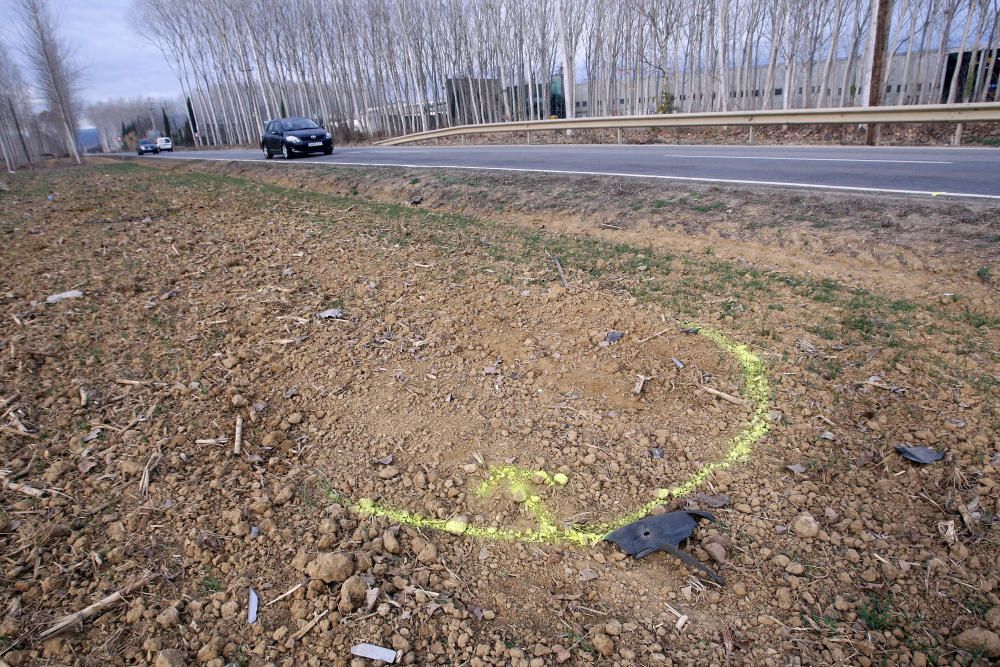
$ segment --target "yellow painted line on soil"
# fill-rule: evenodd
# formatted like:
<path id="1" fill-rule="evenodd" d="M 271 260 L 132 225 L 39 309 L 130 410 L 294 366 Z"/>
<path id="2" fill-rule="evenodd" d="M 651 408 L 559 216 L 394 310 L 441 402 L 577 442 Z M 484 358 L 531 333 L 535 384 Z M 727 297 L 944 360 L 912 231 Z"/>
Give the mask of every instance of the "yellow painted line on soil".
<path id="1" fill-rule="evenodd" d="M 764 364 L 746 345 L 733 341 L 720 332 L 686 322 L 687 327 L 699 327 L 699 333 L 738 359 L 745 385 L 742 395 L 754 405 L 749 425 L 729 440 L 729 448 L 724 458 L 704 465 L 685 482 L 667 489 L 657 489 L 652 500 L 611 522 L 592 526 L 559 526 L 546 507 L 541 497 L 535 493 L 533 484 L 555 487 L 565 486 L 569 481 L 565 475 L 507 465 L 492 468 L 488 479 L 477 488 L 476 493 L 481 497 L 494 494 L 503 486 L 512 499 L 520 503 L 524 510 L 536 523 L 536 528 L 520 529 L 471 525 L 464 519 L 435 519 L 363 498 L 355 506 L 364 515 L 385 517 L 398 524 L 434 529 L 481 538 L 535 542 L 569 542 L 581 545 L 591 545 L 601 540 L 609 532 L 646 516 L 665 500 L 688 495 L 698 487 L 715 471 L 727 469 L 748 459 L 754 446 L 769 430 L 768 414 L 770 391 Z"/>

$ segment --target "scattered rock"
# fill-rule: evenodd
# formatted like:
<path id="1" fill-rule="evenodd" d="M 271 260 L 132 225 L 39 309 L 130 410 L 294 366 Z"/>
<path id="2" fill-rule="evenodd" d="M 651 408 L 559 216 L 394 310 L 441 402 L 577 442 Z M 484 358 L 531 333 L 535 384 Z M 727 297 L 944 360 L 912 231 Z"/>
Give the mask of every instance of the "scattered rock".
<path id="1" fill-rule="evenodd" d="M 393 531 L 388 530 L 383 533 L 382 540 L 385 551 L 391 554 L 398 554 L 401 549 L 397 538 Z"/>
<path id="2" fill-rule="evenodd" d="M 357 575 L 353 575 L 344 581 L 341 586 L 340 595 L 339 610 L 343 613 L 349 613 L 360 607 L 365 601 L 368 588 L 361 576 Z"/>
<path id="3" fill-rule="evenodd" d="M 601 632 L 594 635 L 591 640 L 593 646 L 603 657 L 609 657 L 615 652 L 615 642 L 605 633 Z"/>
<path id="4" fill-rule="evenodd" d="M 154 663 L 154 667 L 183 667 L 187 664 L 185 652 L 176 649 L 164 649 L 159 652 Z"/>
<path id="5" fill-rule="evenodd" d="M 438 560 L 438 551 L 436 545 L 431 542 L 426 542 L 419 551 L 416 556 L 419 562 L 425 565 L 429 565 L 436 564 Z"/>
<path id="6" fill-rule="evenodd" d="M 803 538 L 812 538 L 818 535 L 820 528 L 818 523 L 811 514 L 807 512 L 799 515 L 793 520 L 791 526 L 796 535 Z"/>
<path id="7" fill-rule="evenodd" d="M 722 564 L 726 563 L 727 559 L 727 550 L 720 544 L 713 542 L 704 545 L 703 548 L 708 555 L 717 563 Z"/>
<path id="8" fill-rule="evenodd" d="M 344 582 L 354 574 L 355 562 L 353 554 L 346 552 L 339 552 L 335 553 L 321 553 L 307 566 L 306 571 L 310 578 L 317 579 L 325 583 Z"/>
<path id="9" fill-rule="evenodd" d="M 978 627 L 974 627 L 964 631 L 955 638 L 953 642 L 955 645 L 971 653 L 978 654 L 992 658 L 1000 657 L 1000 637 L 997 633 Z"/>
<path id="10" fill-rule="evenodd" d="M 170 628 L 176 626 L 179 622 L 180 618 L 180 614 L 177 608 L 173 606 L 169 606 L 159 613 L 156 618 L 157 623 L 164 628 Z"/>

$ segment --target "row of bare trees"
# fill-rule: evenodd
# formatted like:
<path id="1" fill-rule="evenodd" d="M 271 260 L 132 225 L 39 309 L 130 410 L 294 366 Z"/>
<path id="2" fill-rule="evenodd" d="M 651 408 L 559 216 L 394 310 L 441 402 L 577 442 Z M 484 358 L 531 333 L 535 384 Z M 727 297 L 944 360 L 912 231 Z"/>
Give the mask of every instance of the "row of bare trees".
<path id="1" fill-rule="evenodd" d="M 866 105 L 873 51 L 874 0 L 286 0 L 278 6 L 268 0 L 136 0 L 137 22 L 169 60 L 189 100 L 192 118 L 206 143 L 254 143 L 265 119 L 287 115 L 309 115 L 339 128 L 379 135 L 424 130 L 444 125 L 544 118 L 553 115 L 605 115 L 656 112 Z M 998 62 L 987 50 L 997 45 L 1000 0 L 893 0 L 889 65 L 886 69 L 887 103 L 938 103 L 947 80 L 946 101 L 987 99 Z M 974 65 L 947 79 L 950 52 L 971 50 Z"/>
<path id="2" fill-rule="evenodd" d="M 132 148 L 136 140 L 148 137 L 152 138 L 166 136 L 176 140 L 187 139 L 187 135 L 190 130 L 186 125 L 186 114 L 179 111 L 175 99 L 140 97 L 110 99 L 90 104 L 86 108 L 86 116 L 98 131 L 98 137 L 102 152 L 114 152 L 123 147 Z M 125 142 L 120 142 L 118 137 L 123 137 Z"/>
<path id="3" fill-rule="evenodd" d="M 30 77 L 26 77 L 9 50 L 0 43 L 0 154 L 9 172 L 44 155 L 67 155 L 80 162 L 76 136 L 80 111 L 79 94 L 77 88 L 80 73 L 74 65 L 66 42 L 61 38 L 55 16 L 47 0 L 16 0 L 13 4 L 19 20 L 20 49 Z M 29 102 L 34 97 L 45 107 L 37 114 Z"/>

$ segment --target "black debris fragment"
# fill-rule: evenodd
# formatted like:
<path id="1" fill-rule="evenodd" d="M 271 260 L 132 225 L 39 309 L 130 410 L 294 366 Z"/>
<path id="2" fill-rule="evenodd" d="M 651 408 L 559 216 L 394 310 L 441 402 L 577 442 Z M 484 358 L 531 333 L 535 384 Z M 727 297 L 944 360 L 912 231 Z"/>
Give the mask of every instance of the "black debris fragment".
<path id="1" fill-rule="evenodd" d="M 924 446 L 915 446 L 897 445 L 895 448 L 903 457 L 914 462 L 926 465 L 944 459 L 944 452 L 939 452 Z"/>
<path id="2" fill-rule="evenodd" d="M 665 551 L 678 558 L 691 567 L 704 571 L 715 583 L 724 584 L 724 579 L 692 556 L 679 548 L 681 543 L 690 538 L 701 517 L 716 522 L 716 517 L 707 511 L 677 511 L 644 518 L 622 527 L 606 535 L 604 539 L 616 544 L 626 553 L 638 559 L 656 551 Z"/>

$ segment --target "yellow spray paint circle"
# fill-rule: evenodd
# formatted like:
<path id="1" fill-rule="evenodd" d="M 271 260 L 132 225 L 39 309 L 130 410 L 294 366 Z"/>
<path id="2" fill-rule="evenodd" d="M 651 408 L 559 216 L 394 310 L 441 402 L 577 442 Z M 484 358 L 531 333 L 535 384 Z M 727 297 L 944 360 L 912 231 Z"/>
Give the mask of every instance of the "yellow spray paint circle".
<path id="1" fill-rule="evenodd" d="M 730 439 L 727 453 L 723 458 L 706 464 L 684 482 L 668 489 L 656 489 L 653 499 L 611 522 L 595 525 L 559 525 L 534 490 L 532 485 L 564 486 L 569 481 L 566 475 L 506 465 L 490 468 L 490 478 L 480 484 L 476 491 L 479 496 L 489 495 L 502 486 L 536 522 L 536 527 L 529 529 L 476 526 L 463 519 L 434 519 L 403 509 L 393 507 L 365 498 L 356 503 L 355 508 L 364 515 L 384 517 L 402 525 L 440 530 L 474 537 L 531 542 L 567 542 L 583 545 L 595 544 L 611 531 L 644 517 L 665 500 L 688 495 L 716 471 L 724 470 L 748 459 L 753 447 L 769 430 L 768 412 L 770 391 L 763 362 L 745 345 L 734 341 L 717 331 L 686 322 L 687 327 L 698 328 L 698 333 L 710 340 L 737 359 L 745 382 L 743 396 L 753 404 L 753 412 L 749 425 Z"/>

